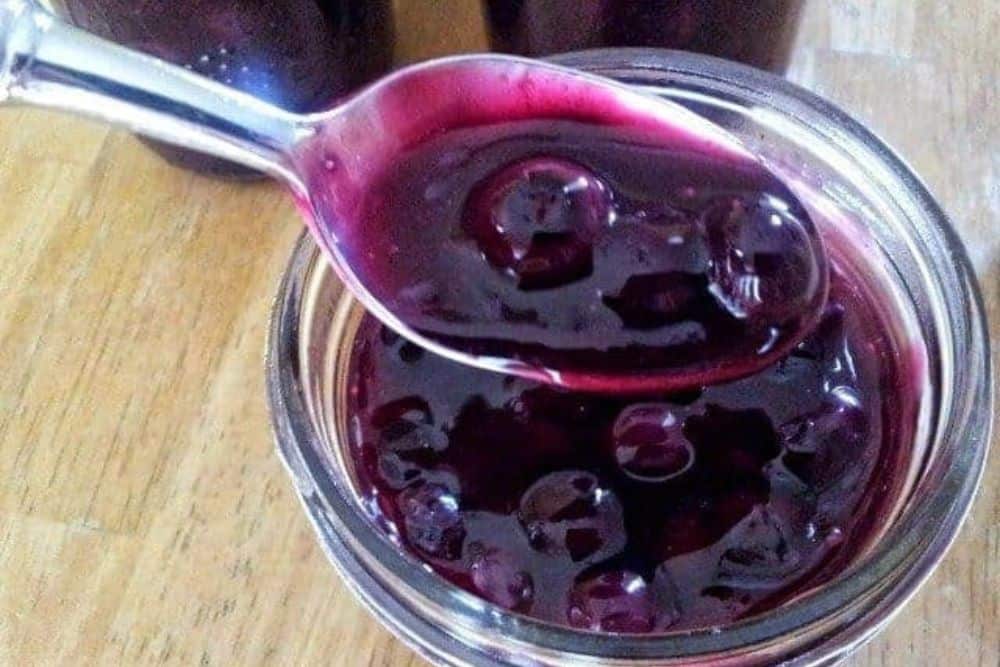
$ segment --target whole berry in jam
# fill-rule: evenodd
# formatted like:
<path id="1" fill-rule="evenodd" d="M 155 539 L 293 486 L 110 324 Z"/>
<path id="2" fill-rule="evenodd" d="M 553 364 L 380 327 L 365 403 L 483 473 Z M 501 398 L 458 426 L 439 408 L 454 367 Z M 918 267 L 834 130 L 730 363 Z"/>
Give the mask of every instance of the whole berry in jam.
<path id="1" fill-rule="evenodd" d="M 632 479 L 644 482 L 663 482 L 679 476 L 688 470 L 694 463 L 695 453 L 691 443 L 684 434 L 682 418 L 670 406 L 662 404 L 635 404 L 622 411 L 614 422 L 611 435 L 614 458 L 621 470 Z"/>
<path id="2" fill-rule="evenodd" d="M 654 629 L 657 612 L 654 595 L 646 581 L 638 575 L 627 571 L 610 571 L 585 580 L 574 586 L 569 595 L 566 621 L 575 628 L 613 633 L 647 633 Z"/>
<path id="3" fill-rule="evenodd" d="M 709 291 L 721 307 L 737 320 L 744 321 L 750 329 L 764 329 L 776 322 L 785 321 L 811 309 L 810 303 L 818 291 L 825 291 L 825 271 L 813 249 L 810 237 L 814 232 L 803 222 L 808 219 L 804 212 L 790 213 L 794 205 L 763 194 L 756 202 L 741 198 L 726 199 L 709 207 L 702 217 L 710 254 L 708 271 Z"/>
<path id="4" fill-rule="evenodd" d="M 530 607 L 534 594 L 534 583 L 531 575 L 522 568 L 510 552 L 502 548 L 485 546 L 480 543 L 474 543 L 468 548 L 471 555 L 470 571 L 473 584 L 477 592 L 492 603 L 507 609 L 523 611 Z"/>
<path id="5" fill-rule="evenodd" d="M 403 518 L 403 524 L 408 541 L 421 551 L 431 556 L 453 561 L 460 556 L 466 533 L 457 497 L 441 484 L 423 484 L 405 489 L 398 497 L 398 505 Z"/>
<path id="6" fill-rule="evenodd" d="M 519 288 L 528 290 L 558 287 L 588 276 L 593 268 L 593 241 L 610 221 L 610 195 L 605 185 L 585 168 L 568 161 L 548 158 L 537 158 L 513 164 L 499 171 L 473 190 L 468 199 L 465 226 L 488 261 L 516 278 Z"/>
<path id="7" fill-rule="evenodd" d="M 613 555 L 624 547 L 625 541 L 622 507 L 614 492 L 591 473 L 583 471 L 560 471 L 541 478 L 524 493 L 520 501 L 519 518 L 531 545 L 540 552 L 556 555 L 567 555 L 575 562 L 595 560 Z"/>
<path id="8" fill-rule="evenodd" d="M 791 533 L 782 516 L 769 509 L 757 507 L 725 538 L 730 546 L 723 553 L 719 560 L 718 581 L 734 588 L 757 588 L 763 586 L 774 586 L 797 571 L 802 558 L 791 541 Z"/>

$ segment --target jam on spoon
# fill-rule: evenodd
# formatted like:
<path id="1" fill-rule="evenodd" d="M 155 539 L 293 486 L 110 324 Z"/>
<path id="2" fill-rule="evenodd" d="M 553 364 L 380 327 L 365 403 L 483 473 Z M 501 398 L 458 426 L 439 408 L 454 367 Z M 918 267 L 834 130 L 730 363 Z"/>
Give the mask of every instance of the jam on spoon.
<path id="1" fill-rule="evenodd" d="M 283 179 L 294 192 L 313 232 L 349 288 L 383 321 L 418 344 L 465 363 L 581 389 L 627 391 L 685 388 L 744 376 L 764 367 L 806 336 L 825 302 L 828 272 L 824 250 L 811 220 L 789 191 L 730 135 L 682 108 L 603 79 L 546 64 L 502 56 L 477 56 L 433 61 L 393 74 L 326 112 L 299 116 L 80 32 L 47 15 L 31 1 L 0 4 L 0 96 L 123 122 L 149 136 L 243 163 Z"/>
<path id="2" fill-rule="evenodd" d="M 442 134 L 404 152 L 369 188 L 361 205 L 368 251 L 351 259 L 378 300 L 424 337 L 477 356 L 511 359 L 546 373 L 559 384 L 579 389 L 632 392 L 651 389 L 681 389 L 726 381 L 758 371 L 786 353 L 811 329 L 826 300 L 828 273 L 823 247 L 810 217 L 789 190 L 760 164 L 707 150 L 692 136 L 663 137 L 626 127 L 570 118 L 527 120 L 463 128 Z"/>

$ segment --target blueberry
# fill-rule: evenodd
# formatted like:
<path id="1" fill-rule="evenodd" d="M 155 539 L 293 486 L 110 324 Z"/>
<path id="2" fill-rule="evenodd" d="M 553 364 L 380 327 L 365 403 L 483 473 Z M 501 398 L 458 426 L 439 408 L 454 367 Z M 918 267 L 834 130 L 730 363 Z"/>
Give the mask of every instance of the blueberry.
<path id="1" fill-rule="evenodd" d="M 523 611 L 530 607 L 534 596 L 534 584 L 531 575 L 522 568 L 509 551 L 494 547 L 488 547 L 478 542 L 470 545 L 469 549 L 471 561 L 470 570 L 473 583 L 477 592 L 491 602 L 507 609 Z"/>
<path id="2" fill-rule="evenodd" d="M 833 487 L 850 471 L 855 473 L 864 468 L 858 463 L 870 431 L 868 418 L 858 398 L 850 388 L 836 387 L 827 393 L 823 406 L 817 410 L 783 424 L 779 429 L 786 452 L 784 457 L 785 466 L 805 482 L 821 491 Z"/>
<path id="3" fill-rule="evenodd" d="M 593 269 L 593 241 L 611 219 L 611 200 L 607 186 L 584 167 L 568 161 L 549 158 L 537 158 L 514 163 L 491 176 L 470 194 L 464 223 L 467 231 L 476 242 L 487 261 L 517 278 L 519 287 L 525 290 L 545 289 L 565 285 L 589 276 Z"/>
<path id="4" fill-rule="evenodd" d="M 718 580 L 728 586 L 749 589 L 775 587 L 799 571 L 801 557 L 790 540 L 790 530 L 778 514 L 768 508 L 757 507 L 738 525 L 727 536 L 725 540 L 728 545 L 718 563 Z"/>
<path id="5" fill-rule="evenodd" d="M 396 452 L 427 450 L 440 451 L 448 447 L 448 439 L 445 433 L 433 425 L 433 419 L 430 407 L 426 400 L 416 396 L 408 396 L 382 404 L 373 410 L 371 419 L 373 426 L 379 429 L 379 440 L 382 448 Z"/>
<path id="6" fill-rule="evenodd" d="M 763 195 L 757 200 L 734 198 L 715 202 L 706 209 L 702 218 L 711 258 L 708 274 L 710 292 L 719 304 L 732 318 L 747 323 L 752 329 L 761 329 L 771 325 L 783 323 L 815 310 L 812 306 L 825 295 L 827 269 L 814 227 L 805 212 L 770 195 Z"/>
<path id="7" fill-rule="evenodd" d="M 622 506 L 613 491 L 601 485 L 597 477 L 585 471 L 562 471 L 547 475 L 536 482 L 520 497 L 519 518 L 532 546 L 541 552 L 553 555 L 567 554 L 574 562 L 599 559 L 618 553 L 625 546 L 625 532 Z"/>
<path id="8" fill-rule="evenodd" d="M 627 571 L 610 571 L 579 582 L 570 590 L 567 612 L 567 620 L 571 626 L 586 630 L 617 633 L 648 633 L 654 629 L 656 621 L 656 609 L 655 598 L 646 581 L 638 575 Z"/>
<path id="9" fill-rule="evenodd" d="M 845 448 L 862 440 L 867 430 L 867 420 L 860 406 L 860 402 L 850 389 L 838 387 L 833 391 L 820 409 L 785 423 L 779 429 L 784 445 L 792 452 L 804 454 L 817 454 L 830 445 L 831 440 L 838 441 L 832 445 Z"/>
<path id="10" fill-rule="evenodd" d="M 681 475 L 691 467 L 694 461 L 694 449 L 682 431 L 683 422 L 668 405 L 656 404 L 636 404 L 628 407 L 619 414 L 612 428 L 612 443 L 616 462 L 625 474 L 636 480 L 646 482 L 662 482 Z"/>
<path id="11" fill-rule="evenodd" d="M 420 486 L 407 488 L 399 495 L 397 501 L 403 520 L 406 536 L 411 543 L 425 553 L 448 560 L 456 560 L 460 555 L 466 532 L 457 497 L 441 484 L 424 484 Z"/>

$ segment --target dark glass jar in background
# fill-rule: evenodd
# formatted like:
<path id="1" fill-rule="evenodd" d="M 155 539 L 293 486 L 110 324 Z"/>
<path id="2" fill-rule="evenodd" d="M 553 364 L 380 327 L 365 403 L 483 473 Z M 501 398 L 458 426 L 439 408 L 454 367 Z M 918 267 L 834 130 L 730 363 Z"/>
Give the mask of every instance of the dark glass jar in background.
<path id="1" fill-rule="evenodd" d="M 145 52 L 257 96 L 291 111 L 304 112 L 322 110 L 338 97 L 383 74 L 391 66 L 394 35 L 390 0 L 149 0 L 56 0 L 55 5 L 75 24 L 102 37 Z M 159 144 L 153 146 L 172 163 L 216 175 L 251 176 L 254 172 L 221 160 Z"/>
<path id="2" fill-rule="evenodd" d="M 738 61 L 771 71 L 782 72 L 787 66 L 803 0 L 483 0 L 493 49 L 500 51 L 530 56 L 540 56 L 582 49 L 605 47 L 657 47 L 693 51 Z"/>

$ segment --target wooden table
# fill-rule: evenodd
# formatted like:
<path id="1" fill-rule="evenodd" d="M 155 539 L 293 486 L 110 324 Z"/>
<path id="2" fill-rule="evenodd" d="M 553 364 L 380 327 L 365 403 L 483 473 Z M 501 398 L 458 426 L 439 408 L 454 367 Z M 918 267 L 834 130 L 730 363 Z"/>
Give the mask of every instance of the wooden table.
<path id="1" fill-rule="evenodd" d="M 273 184 L 234 186 L 170 168 L 128 134 L 74 119 L 31 110 L 0 110 L 0 621 L 0 664 L 265 664 L 404 665 L 421 663 L 356 605 L 325 560 L 273 450 L 265 404 L 262 365 L 266 321 L 277 281 L 301 227 L 289 201 Z M 1000 333 L 1000 138 L 998 107 L 1000 11 L 996 0 L 815 0 L 809 3 L 792 78 L 834 99 L 875 128 L 909 160 L 944 204 L 967 241 L 986 294 L 995 336 Z M 942 567 L 887 631 L 852 660 L 855 665 L 995 667 L 1000 659 L 1000 463 L 995 455 L 973 513 Z M 474 0 L 399 0 L 400 61 L 481 47 L 485 44 Z"/>

